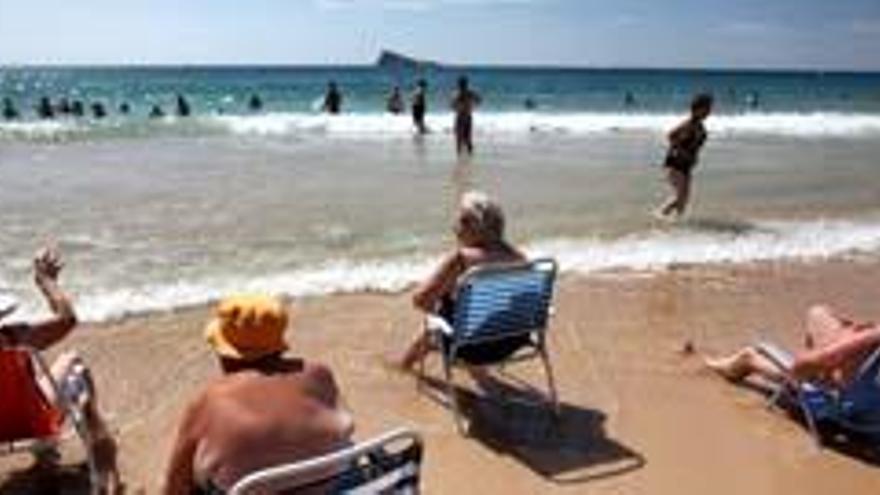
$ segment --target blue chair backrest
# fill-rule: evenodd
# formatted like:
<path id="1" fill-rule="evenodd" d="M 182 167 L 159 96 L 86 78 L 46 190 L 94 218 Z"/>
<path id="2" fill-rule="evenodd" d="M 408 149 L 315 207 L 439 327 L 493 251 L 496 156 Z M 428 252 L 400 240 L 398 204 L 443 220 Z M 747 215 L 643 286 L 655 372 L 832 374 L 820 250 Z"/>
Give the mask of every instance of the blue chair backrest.
<path id="1" fill-rule="evenodd" d="M 555 261 L 547 258 L 523 264 L 481 267 L 465 275 L 458 287 L 452 325 L 455 331 L 454 339 L 459 343 L 482 341 L 540 330 L 546 327 L 557 267 Z"/>
<path id="2" fill-rule="evenodd" d="M 843 391 L 842 398 L 843 406 L 848 409 L 850 413 L 858 415 L 868 413 L 873 417 L 880 419 L 880 346 L 865 361 L 852 383 Z"/>

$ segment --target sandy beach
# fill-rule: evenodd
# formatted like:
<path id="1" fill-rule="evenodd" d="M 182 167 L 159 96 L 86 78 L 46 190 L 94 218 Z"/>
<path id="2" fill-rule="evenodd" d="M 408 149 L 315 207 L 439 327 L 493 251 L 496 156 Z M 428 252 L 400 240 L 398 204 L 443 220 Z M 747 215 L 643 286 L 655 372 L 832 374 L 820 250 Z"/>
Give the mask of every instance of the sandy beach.
<path id="1" fill-rule="evenodd" d="M 460 437 L 446 408 L 416 390 L 414 379 L 383 368 L 383 357 L 400 350 L 419 326 L 419 315 L 410 308 L 408 295 L 362 294 L 296 300 L 293 326 L 288 335 L 293 352 L 331 365 L 357 421 L 356 438 L 363 439 L 401 425 L 419 430 L 425 438 L 424 493 L 629 493 L 670 494 L 875 493 L 880 481 L 876 461 L 830 449 L 817 450 L 806 432 L 782 413 L 768 410 L 759 393 L 730 385 L 701 368 L 698 357 L 681 354 L 682 343 L 691 340 L 700 352 L 726 351 L 761 334 L 796 347 L 803 313 L 810 303 L 828 302 L 859 318 L 876 318 L 876 283 L 880 270 L 874 261 L 855 259 L 817 263 L 756 264 L 731 267 L 676 267 L 660 273 L 602 273 L 589 276 L 565 276 L 559 285 L 549 342 L 564 406 L 560 422 L 554 424 L 543 408 L 527 403 L 536 397 L 516 385 L 519 379 L 544 387 L 537 363 L 507 369 L 510 402 L 486 396 L 459 373 L 465 408 L 472 422 L 472 437 Z M 59 349 L 76 348 L 87 358 L 97 377 L 102 402 L 120 439 L 122 471 L 131 492 L 157 493 L 178 416 L 200 385 L 218 372 L 200 333 L 208 307 L 127 319 L 118 323 L 82 327 Z M 15 474 L 27 461 L 22 457 L 4 461 L 0 493 L 26 493 L 21 477 Z M 429 374 L 440 376 L 436 356 L 428 365 Z"/>

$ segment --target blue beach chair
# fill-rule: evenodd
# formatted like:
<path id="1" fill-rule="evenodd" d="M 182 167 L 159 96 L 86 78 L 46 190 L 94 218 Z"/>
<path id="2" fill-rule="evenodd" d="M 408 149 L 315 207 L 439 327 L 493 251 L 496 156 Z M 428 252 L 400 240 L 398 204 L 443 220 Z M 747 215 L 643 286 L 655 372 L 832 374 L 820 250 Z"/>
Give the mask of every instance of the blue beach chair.
<path id="1" fill-rule="evenodd" d="M 535 358 L 541 358 L 547 379 L 549 398 L 554 414 L 559 412 L 553 372 L 546 346 L 546 332 L 551 311 L 551 303 L 557 270 L 556 262 L 551 259 L 539 259 L 531 262 L 477 267 L 470 270 L 461 277 L 455 289 L 454 306 L 450 321 L 437 314 L 427 314 L 425 326 L 430 338 L 438 338 L 448 396 L 459 432 L 465 432 L 453 383 L 453 369 L 456 365 L 481 366 L 493 366 Z M 424 376 L 424 361 L 422 359 L 420 376 Z"/>
<path id="2" fill-rule="evenodd" d="M 853 379 L 843 388 L 837 389 L 821 384 L 810 382 L 802 382 L 779 387 L 770 399 L 771 406 L 778 406 L 786 398 L 797 404 L 812 435 L 819 446 L 823 444 L 824 434 L 827 426 L 833 426 L 845 432 L 869 438 L 873 442 L 880 443 L 880 346 L 862 362 Z M 756 347 L 783 369 L 790 370 L 795 359 L 789 353 L 771 343 L 761 343 Z"/>

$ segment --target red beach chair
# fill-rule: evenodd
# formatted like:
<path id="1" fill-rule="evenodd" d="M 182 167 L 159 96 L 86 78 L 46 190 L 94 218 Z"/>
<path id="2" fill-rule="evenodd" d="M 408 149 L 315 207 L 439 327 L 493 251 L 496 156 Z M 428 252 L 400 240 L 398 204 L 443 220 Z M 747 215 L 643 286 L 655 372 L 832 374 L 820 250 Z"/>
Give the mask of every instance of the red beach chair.
<path id="1" fill-rule="evenodd" d="M 0 454 L 9 454 L 28 450 L 35 451 L 52 447 L 62 440 L 66 421 L 70 422 L 74 434 L 84 443 L 92 490 L 99 486 L 99 478 L 93 453 L 89 447 L 91 444 L 82 409 L 73 398 L 74 394 L 61 392 L 61 387 L 53 378 L 45 362 L 36 351 L 23 347 L 0 349 Z M 38 382 L 37 376 L 42 377 L 56 399 L 54 403 L 47 398 Z"/>

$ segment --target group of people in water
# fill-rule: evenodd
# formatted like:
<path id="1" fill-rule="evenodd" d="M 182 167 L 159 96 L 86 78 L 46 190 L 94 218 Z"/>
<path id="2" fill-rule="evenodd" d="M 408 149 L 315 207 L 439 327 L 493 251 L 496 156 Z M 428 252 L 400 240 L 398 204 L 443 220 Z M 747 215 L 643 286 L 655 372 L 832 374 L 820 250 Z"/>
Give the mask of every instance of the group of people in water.
<path id="1" fill-rule="evenodd" d="M 467 76 L 460 76 L 457 82 L 457 88 L 450 105 L 455 115 L 453 128 L 455 136 L 456 149 L 459 154 L 473 153 L 473 112 L 482 100 L 479 94 L 470 88 Z M 48 96 L 40 99 L 34 113 L 41 119 L 51 119 L 64 116 L 85 117 L 87 112 L 85 104 L 80 100 L 59 99 L 54 105 Z M 428 109 L 428 85 L 425 79 L 419 78 L 410 97 L 410 108 L 414 127 L 420 135 L 428 133 L 429 129 L 425 120 Z M 321 110 L 330 115 L 341 114 L 343 106 L 343 95 L 337 83 L 331 80 L 324 95 Z M 399 115 L 405 113 L 406 105 L 400 86 L 394 85 L 387 99 L 386 109 L 390 114 Z M 2 101 L 2 116 L 4 120 L 11 121 L 22 118 L 22 114 L 10 98 L 6 97 Z M 192 112 L 190 102 L 180 93 L 175 95 L 174 115 L 178 117 L 189 117 Z M 104 103 L 96 101 L 89 105 L 91 117 L 95 119 L 104 119 L 109 113 Z M 251 112 L 262 111 L 264 104 L 259 95 L 254 94 L 248 99 L 247 107 Z M 161 118 L 167 116 L 165 111 L 160 104 L 153 104 L 148 113 L 149 118 Z M 118 105 L 118 114 L 125 116 L 133 112 L 130 103 L 123 102 Z M 534 108 L 534 102 L 530 99 L 526 105 Z"/>
<path id="2" fill-rule="evenodd" d="M 466 76 L 460 76 L 457 81 L 456 90 L 452 97 L 450 106 L 454 113 L 454 124 L 453 129 L 455 137 L 456 149 L 459 154 L 473 154 L 473 113 L 482 100 L 479 94 L 470 88 L 469 81 Z M 421 136 L 429 132 L 425 119 L 428 108 L 428 85 L 425 79 L 421 78 L 416 81 L 415 87 L 410 97 L 410 108 L 414 127 Z M 335 115 L 341 113 L 343 97 L 338 85 L 335 81 L 329 81 L 321 109 L 328 114 Z M 394 85 L 391 90 L 386 101 L 386 112 L 395 115 L 399 115 L 405 113 L 406 105 L 400 86 Z"/>
<path id="3" fill-rule="evenodd" d="M 246 474 L 263 468 L 322 455 L 350 445 L 356 419 L 347 408 L 332 369 L 318 361 L 288 355 L 285 333 L 290 324 L 289 304 L 271 295 L 252 294 L 231 296 L 220 301 L 202 333 L 216 360 L 221 373 L 198 392 L 182 415 L 166 468 L 163 493 L 167 495 L 211 494 L 224 493 Z M 785 387 L 801 380 L 816 380 L 841 386 L 852 376 L 862 359 L 880 344 L 880 325 L 852 320 L 823 305 L 810 308 L 805 323 L 805 349 L 793 356 L 792 362 L 784 365 L 769 358 L 759 347 L 750 346 L 727 356 L 703 356 L 707 366 L 729 380 L 740 381 L 756 375 Z M 505 216 L 500 205 L 484 193 L 472 191 L 462 196 L 453 226 L 456 242 L 429 277 L 413 292 L 412 303 L 417 310 L 442 315 L 450 314 L 458 278 L 473 267 L 524 261 L 527 255 L 505 238 Z M 34 278 L 53 314 L 44 320 L 0 324 L 0 350 L 23 345 L 44 351 L 55 346 L 70 334 L 78 322 L 73 305 L 57 281 L 63 264 L 57 252 L 48 249 L 34 259 Z M 62 353 L 50 370 L 57 382 L 81 385 L 61 387 L 61 394 L 78 392 L 81 396 L 66 398 L 84 404 L 91 445 L 101 474 L 101 493 L 120 493 L 116 443 L 100 410 L 90 370 L 76 354 Z M 443 345 L 442 335 L 430 336 L 419 330 L 419 337 L 390 364 L 398 369 L 413 373 L 417 362 Z M 468 357 L 476 364 L 512 355 L 529 342 L 520 336 L 493 341 Z M 471 369 L 479 387 L 484 372 L 477 366 Z M 12 311 L 0 309 L 0 321 Z"/>
<path id="4" fill-rule="evenodd" d="M 34 113 L 39 119 L 46 120 L 65 117 L 91 117 L 95 119 L 102 119 L 108 116 L 110 112 L 105 104 L 100 101 L 86 102 L 82 100 L 63 97 L 54 102 L 48 97 L 44 96 L 40 98 L 34 109 Z M 23 113 L 9 97 L 3 97 L 0 115 L 5 121 L 13 121 L 23 118 Z M 177 93 L 174 98 L 173 110 L 172 114 L 178 117 L 189 117 L 192 113 L 192 108 L 190 102 L 184 95 Z M 247 101 L 247 108 L 251 111 L 260 111 L 263 107 L 263 102 L 259 95 L 253 93 Z M 167 115 L 166 110 L 160 104 L 151 104 L 147 116 L 151 118 L 161 118 Z M 117 107 L 118 115 L 127 116 L 133 112 L 133 106 L 124 100 Z"/>

